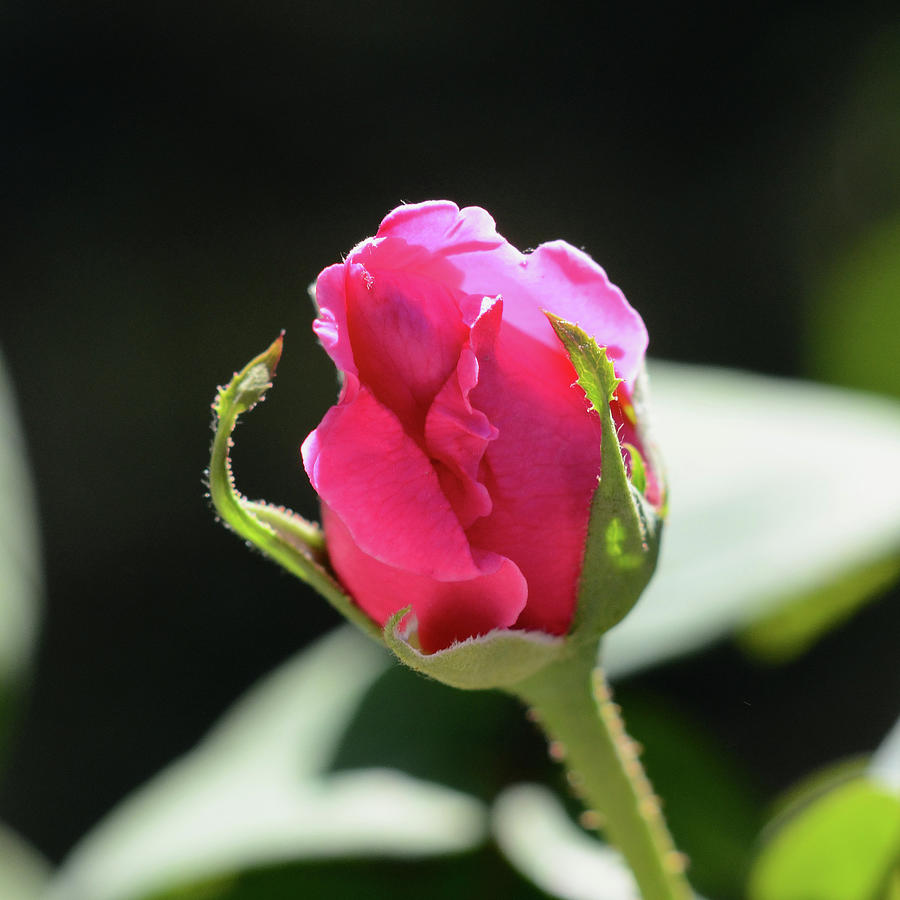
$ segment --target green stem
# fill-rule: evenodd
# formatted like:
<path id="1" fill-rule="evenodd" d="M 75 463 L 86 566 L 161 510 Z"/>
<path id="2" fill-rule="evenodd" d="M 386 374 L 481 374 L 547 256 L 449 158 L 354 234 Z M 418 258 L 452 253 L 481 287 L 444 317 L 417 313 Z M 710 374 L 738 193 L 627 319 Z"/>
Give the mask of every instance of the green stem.
<path id="1" fill-rule="evenodd" d="M 574 787 L 589 808 L 598 814 L 603 828 L 611 842 L 622 852 L 632 870 L 644 900 L 688 900 L 694 896 L 684 874 L 685 858 L 676 851 L 662 815 L 659 800 L 654 794 L 638 759 L 635 743 L 625 733 L 618 707 L 612 702 L 602 668 L 595 666 L 595 648 L 586 643 L 572 655 L 544 669 L 530 679 L 516 686 L 515 691 L 531 708 L 536 719 L 552 742 L 553 753 L 564 760 Z"/>

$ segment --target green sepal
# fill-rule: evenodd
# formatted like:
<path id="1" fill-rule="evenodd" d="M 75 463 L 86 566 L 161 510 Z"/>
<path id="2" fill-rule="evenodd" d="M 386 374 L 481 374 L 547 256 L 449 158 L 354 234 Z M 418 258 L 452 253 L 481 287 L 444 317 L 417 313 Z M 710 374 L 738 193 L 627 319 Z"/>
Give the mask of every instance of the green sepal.
<path id="1" fill-rule="evenodd" d="M 208 477 L 209 496 L 223 524 L 268 557 L 311 586 L 334 606 L 336 610 L 370 636 L 381 642 L 381 629 L 348 596 L 327 568 L 323 538 L 319 527 L 288 509 L 261 501 L 250 501 L 235 489 L 230 458 L 231 436 L 239 416 L 255 407 L 265 396 L 272 383 L 282 350 L 283 332 L 268 348 L 248 363 L 226 386 L 219 389 L 212 407 L 215 416 L 213 426 L 214 433 Z"/>
<path id="2" fill-rule="evenodd" d="M 283 346 L 284 330 L 267 349 L 252 360 L 239 372 L 234 373 L 231 381 L 224 387 L 219 388 L 212 408 L 220 422 L 231 415 L 234 420 L 243 413 L 250 410 L 264 398 L 266 392 L 272 385 L 278 363 L 281 357 Z"/>
<path id="3" fill-rule="evenodd" d="M 622 446 L 629 454 L 631 469 L 631 484 L 642 494 L 646 494 L 647 479 L 646 474 L 646 465 L 642 455 L 638 449 L 633 444 L 623 441 Z"/>
<path id="4" fill-rule="evenodd" d="M 578 376 L 578 382 L 601 422 L 602 476 L 593 495 L 576 611 L 571 636 L 575 640 L 593 642 L 622 619 L 634 605 L 653 574 L 659 553 L 662 519 L 658 512 L 645 498 L 641 490 L 646 480 L 641 455 L 632 450 L 632 470 L 638 485 L 629 480 L 610 406 L 620 382 L 604 347 L 576 325 L 550 313 L 545 313 L 568 354 Z"/>
<path id="5" fill-rule="evenodd" d="M 384 627 L 383 640 L 402 663 L 419 672 L 451 686 L 462 689 L 507 689 L 525 680 L 549 664 L 559 660 L 566 651 L 564 639 L 539 632 L 505 629 L 497 630 L 453 644 L 448 648 L 425 655 L 410 643 L 401 632 L 401 624 L 412 608 L 408 607 L 393 614 Z"/>

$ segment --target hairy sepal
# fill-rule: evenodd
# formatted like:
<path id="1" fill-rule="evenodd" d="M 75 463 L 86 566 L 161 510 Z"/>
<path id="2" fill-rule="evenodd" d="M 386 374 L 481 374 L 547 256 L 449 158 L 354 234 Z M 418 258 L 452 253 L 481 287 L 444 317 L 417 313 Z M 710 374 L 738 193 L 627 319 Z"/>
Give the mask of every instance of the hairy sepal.
<path id="1" fill-rule="evenodd" d="M 236 490 L 231 466 L 230 453 L 233 443 L 231 436 L 240 415 L 251 410 L 265 398 L 266 391 L 271 387 L 282 350 L 283 332 L 267 349 L 252 360 L 223 387 L 219 388 L 212 406 L 214 414 L 213 429 L 214 433 L 208 477 L 209 495 L 217 514 L 224 525 L 288 571 L 313 587 L 345 617 L 377 641 L 381 639 L 381 629 L 347 595 L 326 566 L 324 544 L 319 527 L 286 508 L 261 501 L 250 501 Z"/>
<path id="2" fill-rule="evenodd" d="M 602 473 L 593 495 L 576 611 L 570 637 L 577 642 L 595 641 L 623 618 L 634 606 L 655 570 L 660 544 L 662 517 L 628 476 L 610 407 L 620 383 L 605 349 L 575 324 L 546 312 L 557 335 L 567 352 L 592 409 L 600 417 Z M 635 480 L 642 488 L 645 482 L 642 464 Z"/>
<path id="3" fill-rule="evenodd" d="M 531 677 L 542 668 L 560 659 L 566 652 L 565 639 L 540 632 L 500 629 L 456 643 L 445 649 L 425 655 L 411 643 L 403 630 L 403 622 L 412 609 L 408 607 L 395 613 L 386 623 L 383 633 L 384 641 L 401 662 L 419 672 L 451 686 L 462 689 L 509 689 Z"/>

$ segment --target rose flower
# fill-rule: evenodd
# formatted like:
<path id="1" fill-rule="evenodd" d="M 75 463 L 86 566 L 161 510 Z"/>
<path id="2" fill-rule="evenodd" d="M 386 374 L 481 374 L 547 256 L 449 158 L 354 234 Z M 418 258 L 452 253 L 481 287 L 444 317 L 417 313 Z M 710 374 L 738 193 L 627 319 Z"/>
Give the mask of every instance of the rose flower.
<path id="1" fill-rule="evenodd" d="M 648 336 L 641 318 L 591 257 L 560 240 L 523 254 L 497 233 L 493 219 L 482 209 L 435 201 L 398 207 L 384 219 L 376 235 L 354 247 L 344 262 L 327 267 L 317 279 L 315 332 L 342 375 L 341 398 L 301 446 L 304 466 L 321 500 L 323 524 L 331 566 L 354 601 L 381 626 L 397 611 L 410 605 L 419 646 L 428 654 L 490 630 L 512 628 L 564 635 L 572 624 L 593 492 L 602 471 L 600 421 L 577 384 L 572 362 L 543 312 L 548 311 L 577 324 L 604 348 L 622 382 L 610 407 L 622 442 L 644 449 L 629 397 L 643 362 Z M 659 475 L 647 468 L 646 498 L 652 505 L 660 503 Z"/>

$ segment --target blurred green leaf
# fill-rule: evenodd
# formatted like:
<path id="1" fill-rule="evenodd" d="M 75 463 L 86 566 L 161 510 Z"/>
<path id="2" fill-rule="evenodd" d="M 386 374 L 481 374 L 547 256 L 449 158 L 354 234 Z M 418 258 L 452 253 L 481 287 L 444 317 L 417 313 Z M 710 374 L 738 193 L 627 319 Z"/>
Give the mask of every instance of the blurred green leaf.
<path id="1" fill-rule="evenodd" d="M 803 646 L 860 600 L 859 585 L 847 580 L 850 573 L 888 571 L 900 553 L 900 404 L 888 399 L 816 385 L 713 369 L 658 363 L 651 366 L 651 408 L 671 490 L 670 509 L 657 573 L 634 610 L 606 638 L 605 663 L 613 677 L 686 653 L 794 606 L 793 639 L 795 647 Z M 842 583 L 853 596 L 830 600 L 840 614 L 826 620 L 816 615 L 801 616 L 798 600 L 838 589 Z M 868 588 L 884 584 L 884 578 L 872 579 Z M 762 631 L 756 633 L 756 647 L 763 643 Z"/>
<path id="2" fill-rule="evenodd" d="M 900 857 L 900 798 L 867 779 L 855 779 L 839 786 L 821 796 L 784 824 L 763 848 L 751 874 L 749 888 L 750 900 L 881 900 L 892 872 Z"/>
<path id="3" fill-rule="evenodd" d="M 0 753 L 6 740 L 17 696 L 24 679 L 37 631 L 39 614 L 38 604 L 42 593 L 41 566 L 33 490 L 13 396 L 2 357 L 0 357 L 0 438 L 0 521 Z"/>
<path id="4" fill-rule="evenodd" d="M 897 363 L 898 354 L 897 339 L 900 329 L 900 215 L 896 214 L 867 230 L 855 244 L 837 256 L 832 264 L 820 273 L 813 291 L 814 313 L 806 317 L 809 331 L 809 350 L 812 370 L 824 380 L 900 397 L 900 367 Z"/>
<path id="5" fill-rule="evenodd" d="M 821 636 L 850 617 L 856 610 L 891 586 L 900 575 L 900 554 L 895 558 L 881 559 L 848 572 L 830 584 L 791 599 L 781 608 L 763 616 L 738 633 L 738 642 L 743 649 L 759 659 L 775 663 L 785 662 L 801 654 L 815 643 Z"/>
<path id="6" fill-rule="evenodd" d="M 35 900 L 42 896 L 50 871 L 48 863 L 29 845 L 19 836 L 0 823 L 0 896 L 5 900 Z"/>
<path id="7" fill-rule="evenodd" d="M 772 832 L 807 806 L 822 796 L 844 784 L 864 777 L 870 760 L 865 755 L 841 760 L 818 769 L 800 780 L 779 796 L 773 805 L 771 819 L 766 827 L 768 831 Z"/>
<path id="8" fill-rule="evenodd" d="M 750 900 L 893 900 L 900 872 L 900 720 L 864 770 L 858 761 L 828 767 L 791 790 L 765 833 L 765 841 L 751 871 L 748 888 Z"/>
<path id="9" fill-rule="evenodd" d="M 248 870 L 299 860 L 362 856 L 409 858 L 467 851 L 483 842 L 487 822 L 483 806 L 472 797 L 383 768 L 323 774 L 347 723 L 368 687 L 389 663 L 386 653 L 357 632 L 344 627 L 292 660 L 243 697 L 193 752 L 166 770 L 118 807 L 71 853 L 48 895 L 55 900 L 133 900 L 207 880 L 224 883 Z"/>

